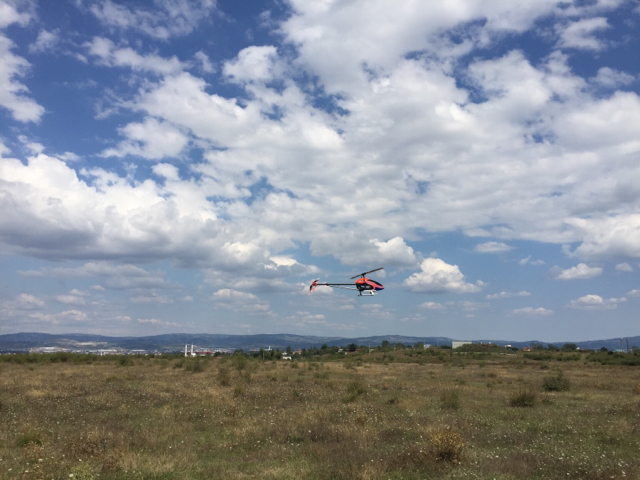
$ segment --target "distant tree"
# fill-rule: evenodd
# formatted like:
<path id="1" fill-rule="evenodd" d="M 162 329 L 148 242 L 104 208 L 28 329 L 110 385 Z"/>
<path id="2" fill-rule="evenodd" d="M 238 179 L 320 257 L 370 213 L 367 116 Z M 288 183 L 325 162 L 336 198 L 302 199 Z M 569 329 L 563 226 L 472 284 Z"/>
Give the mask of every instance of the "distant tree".
<path id="1" fill-rule="evenodd" d="M 357 348 L 357 345 L 355 343 L 351 343 L 347 346 L 347 350 L 350 352 L 355 352 Z"/>
<path id="2" fill-rule="evenodd" d="M 391 345 L 389 341 L 385 340 L 383 340 L 381 344 L 381 348 L 384 350 L 388 350 L 391 349 Z"/>
<path id="3" fill-rule="evenodd" d="M 548 344 L 548 347 L 547 347 L 549 351 L 559 351 L 560 349 L 556 345 L 552 344 Z"/>
<path id="4" fill-rule="evenodd" d="M 405 345 L 399 342 L 397 343 L 396 343 L 394 347 L 395 349 L 399 349 L 400 350 L 405 349 Z"/>
<path id="5" fill-rule="evenodd" d="M 286 350 L 287 355 L 291 355 L 292 351 L 291 347 L 289 345 L 288 347 L 287 345 Z"/>
<path id="6" fill-rule="evenodd" d="M 599 351 L 604 353 L 608 352 L 608 349 L 607 348 L 603 346 L 604 347 L 601 347 Z"/>
<path id="7" fill-rule="evenodd" d="M 424 348 L 424 346 L 423 342 L 418 342 L 414 345 L 414 349 L 419 350 L 425 349 Z"/>
<path id="8" fill-rule="evenodd" d="M 535 343 L 535 342 L 531 344 L 532 351 L 533 350 L 542 350 L 544 349 L 544 345 L 541 343 Z"/>
<path id="9" fill-rule="evenodd" d="M 325 350 L 328 349 L 328 346 L 326 343 L 322 344 L 321 349 L 321 350 Z"/>
<path id="10" fill-rule="evenodd" d="M 565 343 L 561 348 L 561 350 L 566 352 L 573 351 L 577 350 L 578 348 L 576 344 L 574 343 Z"/>

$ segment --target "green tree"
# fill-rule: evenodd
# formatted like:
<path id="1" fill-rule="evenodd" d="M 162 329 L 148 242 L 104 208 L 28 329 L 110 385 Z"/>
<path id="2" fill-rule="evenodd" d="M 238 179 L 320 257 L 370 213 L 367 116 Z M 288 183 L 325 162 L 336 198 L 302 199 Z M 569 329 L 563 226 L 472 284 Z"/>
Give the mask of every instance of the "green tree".
<path id="1" fill-rule="evenodd" d="M 561 350 L 567 352 L 574 351 L 578 349 L 577 345 L 574 343 L 566 343 L 562 346 Z"/>
<path id="2" fill-rule="evenodd" d="M 355 343 L 351 343 L 347 346 L 347 350 L 350 352 L 355 352 L 357 348 L 357 345 Z"/>

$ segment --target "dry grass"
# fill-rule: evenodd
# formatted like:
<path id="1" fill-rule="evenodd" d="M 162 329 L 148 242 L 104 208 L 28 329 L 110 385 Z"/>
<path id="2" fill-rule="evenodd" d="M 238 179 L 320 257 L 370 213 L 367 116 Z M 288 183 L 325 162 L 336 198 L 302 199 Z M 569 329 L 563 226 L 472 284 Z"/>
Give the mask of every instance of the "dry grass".
<path id="1" fill-rule="evenodd" d="M 345 361 L 280 363 L 234 358 L 201 360 L 197 365 L 177 359 L 135 359 L 132 365 L 121 365 L 117 359 L 89 364 L 62 363 L 26 365 L 4 364 L 0 365 L 0 479 L 208 479 L 213 477 L 283 479 L 302 477 L 311 479 L 538 478 L 601 479 L 608 478 L 640 478 L 638 454 L 640 430 L 640 403 L 637 392 L 640 376 L 637 367 L 586 365 L 582 360 L 562 362 L 563 376 L 571 381 L 571 390 L 545 392 L 542 386 L 549 373 L 539 363 L 518 357 L 490 356 L 457 359 L 411 356 L 406 352 L 394 352 L 392 356 L 364 356 L 345 369 Z M 529 408 L 513 408 L 509 405 L 523 393 L 536 396 Z"/>

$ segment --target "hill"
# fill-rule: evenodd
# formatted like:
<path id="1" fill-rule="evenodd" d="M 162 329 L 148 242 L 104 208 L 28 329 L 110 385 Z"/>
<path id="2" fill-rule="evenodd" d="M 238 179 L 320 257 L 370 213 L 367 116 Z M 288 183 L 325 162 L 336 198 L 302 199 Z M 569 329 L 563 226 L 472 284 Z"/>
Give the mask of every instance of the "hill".
<path id="1" fill-rule="evenodd" d="M 119 337 L 77 333 L 63 334 L 49 334 L 33 332 L 0 335 L 0 351 L 26 351 L 32 348 L 45 347 L 54 347 L 78 350 L 92 350 L 108 348 L 121 348 L 126 350 L 177 351 L 183 349 L 185 344 L 194 344 L 200 347 L 239 349 L 277 348 L 283 349 L 289 346 L 294 349 L 308 348 L 314 346 L 319 347 L 325 344 L 329 346 L 345 346 L 349 344 L 379 346 L 383 341 L 413 345 L 419 342 L 432 345 L 450 345 L 453 339 L 446 337 L 422 337 L 390 335 L 348 338 L 344 337 L 329 337 L 282 334 L 232 335 L 220 334 L 192 334 L 180 333 L 135 337 Z M 598 349 L 605 347 L 611 350 L 621 348 L 636 346 L 640 346 L 640 336 L 627 338 L 623 340 L 619 338 L 578 342 L 551 342 L 559 347 L 566 343 L 575 343 L 580 349 Z M 500 345 L 510 345 L 520 348 L 536 343 L 541 343 L 546 346 L 548 342 L 532 341 L 521 342 L 504 340 L 474 340 L 474 342 L 493 343 Z"/>

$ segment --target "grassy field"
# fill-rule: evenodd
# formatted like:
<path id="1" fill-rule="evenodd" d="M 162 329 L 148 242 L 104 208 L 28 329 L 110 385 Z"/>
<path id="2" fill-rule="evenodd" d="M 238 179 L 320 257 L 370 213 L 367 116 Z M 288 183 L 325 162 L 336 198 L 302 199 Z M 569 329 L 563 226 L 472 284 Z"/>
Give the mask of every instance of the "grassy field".
<path id="1" fill-rule="evenodd" d="M 544 356 L 537 360 L 522 355 L 476 354 L 459 355 L 444 350 L 438 355 L 402 351 L 349 356 L 323 361 L 263 361 L 239 356 L 202 359 L 131 357 L 107 358 L 64 356 L 65 361 L 29 363 L 0 362 L 0 479 L 210 479 L 215 477 L 276 479 L 368 479 L 461 478 L 498 479 L 544 478 L 583 479 L 640 478 L 640 368 L 633 365 L 604 365 L 585 354 Z"/>

